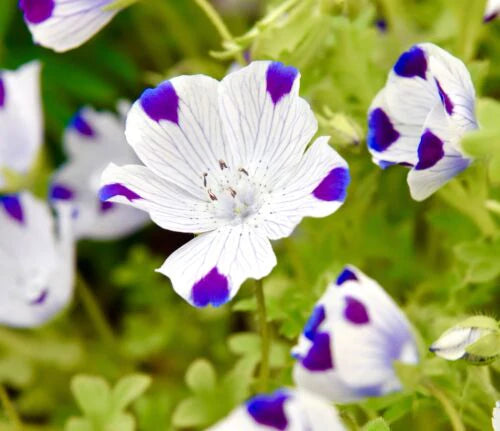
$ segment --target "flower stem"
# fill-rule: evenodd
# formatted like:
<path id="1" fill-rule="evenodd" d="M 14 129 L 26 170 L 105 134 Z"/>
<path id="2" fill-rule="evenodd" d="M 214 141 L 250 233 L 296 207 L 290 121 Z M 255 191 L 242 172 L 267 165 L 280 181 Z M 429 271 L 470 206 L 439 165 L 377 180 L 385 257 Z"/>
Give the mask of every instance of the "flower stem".
<path id="1" fill-rule="evenodd" d="M 264 392 L 267 390 L 270 371 L 269 365 L 270 343 L 270 335 L 269 326 L 267 320 L 267 314 L 262 280 L 257 280 L 256 283 L 255 293 L 257 301 L 257 308 L 261 339 L 261 358 L 259 380 L 258 388 L 259 392 Z"/>
<path id="2" fill-rule="evenodd" d="M 466 431 L 459 414 L 455 408 L 452 403 L 444 393 L 436 386 L 432 382 L 428 381 L 425 384 L 425 386 L 431 393 L 441 404 L 443 408 L 448 416 L 451 422 L 452 428 L 455 431 Z"/>
<path id="3" fill-rule="evenodd" d="M 102 341 L 111 346 L 115 345 L 115 337 L 112 330 L 94 296 L 83 277 L 79 274 L 77 274 L 76 281 L 76 289 L 79 295 L 83 305 L 87 313 Z"/>
<path id="4" fill-rule="evenodd" d="M 23 429 L 21 420 L 9 396 L 7 391 L 4 386 L 0 384 L 0 397 L 1 403 L 6 414 L 6 415 L 11 423 L 14 431 L 20 431 Z"/>

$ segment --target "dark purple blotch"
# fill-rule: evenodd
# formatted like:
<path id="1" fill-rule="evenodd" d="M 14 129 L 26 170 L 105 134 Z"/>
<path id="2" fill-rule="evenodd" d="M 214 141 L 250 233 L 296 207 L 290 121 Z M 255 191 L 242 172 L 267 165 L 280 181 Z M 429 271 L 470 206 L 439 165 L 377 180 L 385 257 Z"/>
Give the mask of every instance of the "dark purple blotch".
<path id="1" fill-rule="evenodd" d="M 427 59 L 425 53 L 419 46 L 414 46 L 400 56 L 395 65 L 394 68 L 395 73 L 403 77 L 412 78 L 417 76 L 423 78 L 421 79 L 426 79 L 427 63 Z"/>
<path id="2" fill-rule="evenodd" d="M 200 307 L 204 307 L 210 304 L 215 307 L 222 305 L 228 301 L 229 297 L 229 282 L 226 276 L 220 273 L 217 267 L 214 267 L 202 278 L 193 285 L 192 292 L 192 301 L 195 306 Z"/>
<path id="3" fill-rule="evenodd" d="M 298 70 L 291 66 L 286 66 L 279 62 L 272 62 L 267 69 L 266 78 L 266 88 L 274 104 L 277 104 L 285 95 L 289 94 L 293 86 L 294 81 L 298 75 Z"/>
<path id="4" fill-rule="evenodd" d="M 313 341 L 317 333 L 318 329 L 321 324 L 326 318 L 325 309 L 322 305 L 317 305 L 314 309 L 306 324 L 304 329 L 304 333 L 305 337 L 312 341 Z"/>
<path id="5" fill-rule="evenodd" d="M 370 319 L 366 308 L 364 304 L 360 301 L 350 296 L 346 296 L 345 299 L 344 317 L 352 323 L 360 325 L 369 323 Z"/>
<path id="6" fill-rule="evenodd" d="M 50 194 L 49 195 L 51 200 L 65 200 L 63 201 L 72 200 L 75 196 L 75 194 L 73 190 L 67 186 L 60 184 L 54 183 L 56 184 L 53 184 L 50 190 Z"/>
<path id="7" fill-rule="evenodd" d="M 147 115 L 154 121 L 167 120 L 172 122 L 178 124 L 179 98 L 171 82 L 169 81 L 164 81 L 155 88 L 151 89 L 146 89 L 142 94 L 140 98 L 140 104 Z"/>
<path id="8" fill-rule="evenodd" d="M 106 201 L 111 198 L 117 196 L 121 196 L 126 198 L 129 202 L 133 202 L 133 201 L 138 199 L 142 199 L 142 197 L 122 184 L 118 183 L 112 183 L 114 184 L 109 184 L 102 187 L 99 192 L 99 199 L 102 201 Z"/>
<path id="9" fill-rule="evenodd" d="M 301 363 L 307 370 L 315 372 L 331 370 L 334 367 L 331 349 L 330 337 L 328 333 L 317 333 L 314 338 L 313 343 L 306 356 L 302 358 Z"/>
<path id="10" fill-rule="evenodd" d="M 388 27 L 387 22 L 384 18 L 378 18 L 375 23 L 375 24 L 377 28 L 381 33 L 385 33 L 386 32 Z"/>
<path id="11" fill-rule="evenodd" d="M 288 425 L 288 421 L 285 412 L 284 406 L 289 397 L 289 395 L 285 392 L 279 390 L 269 395 L 258 395 L 249 400 L 246 404 L 247 411 L 254 421 L 261 425 L 282 431 L 286 429 Z"/>
<path id="12" fill-rule="evenodd" d="M 498 12 L 495 12 L 488 15 L 483 18 L 483 22 L 486 23 L 493 21 L 498 16 Z"/>
<path id="13" fill-rule="evenodd" d="M 435 79 L 438 89 L 441 100 L 445 108 L 447 113 L 452 116 L 454 106 L 449 97 L 447 93 L 445 92 L 437 79 Z"/>
<path id="14" fill-rule="evenodd" d="M 347 188 L 350 182 L 350 177 L 349 170 L 343 167 L 339 167 L 331 170 L 328 174 L 313 191 L 313 195 L 318 199 L 325 201 L 338 201 L 342 202 L 345 200 L 347 193 Z"/>
<path id="15" fill-rule="evenodd" d="M 5 88 L 4 80 L 0 77 L 0 108 L 2 108 L 3 107 L 5 103 L 5 99 L 6 95 Z"/>
<path id="16" fill-rule="evenodd" d="M 83 116 L 81 110 L 74 115 L 70 121 L 69 126 L 77 131 L 82 135 L 87 137 L 91 137 L 95 136 L 95 132 L 87 120 Z"/>
<path id="17" fill-rule="evenodd" d="M 337 286 L 341 286 L 344 283 L 350 280 L 353 281 L 358 281 L 357 277 L 353 271 L 346 267 L 342 271 L 337 278 L 336 282 Z"/>
<path id="18" fill-rule="evenodd" d="M 394 127 L 389 117 L 382 108 L 377 108 L 370 112 L 368 122 L 368 133 L 367 140 L 369 148 L 379 152 L 383 152 L 391 145 L 399 139 L 400 135 Z"/>
<path id="19" fill-rule="evenodd" d="M 32 301 L 31 302 L 30 304 L 33 305 L 41 305 L 46 301 L 49 292 L 48 289 L 43 289 L 45 290 L 42 290 L 38 297 Z"/>
<path id="20" fill-rule="evenodd" d="M 115 207 L 115 204 L 112 202 L 104 201 L 100 201 L 100 209 L 101 213 L 104 213 L 110 210 Z"/>
<path id="21" fill-rule="evenodd" d="M 51 17 L 55 6 L 54 0 L 19 0 L 19 8 L 23 11 L 25 20 L 31 24 L 39 24 Z"/>
<path id="22" fill-rule="evenodd" d="M 418 162 L 414 169 L 418 170 L 422 170 L 427 169 L 433 166 L 440 160 L 444 157 L 444 144 L 442 140 L 435 135 L 428 129 L 422 134 L 418 150 Z"/>
<path id="23" fill-rule="evenodd" d="M 9 217 L 18 222 L 24 225 L 24 214 L 20 199 L 18 195 L 7 195 L 0 197 L 0 204 L 4 209 Z"/>

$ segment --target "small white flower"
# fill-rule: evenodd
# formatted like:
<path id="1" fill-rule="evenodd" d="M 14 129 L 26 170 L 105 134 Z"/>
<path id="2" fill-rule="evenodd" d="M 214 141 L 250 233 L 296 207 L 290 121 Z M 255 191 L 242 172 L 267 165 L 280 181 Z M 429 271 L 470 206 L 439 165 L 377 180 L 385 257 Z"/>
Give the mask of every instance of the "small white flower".
<path id="1" fill-rule="evenodd" d="M 500 401 L 497 401 L 496 404 L 495 408 L 493 409 L 492 420 L 493 431 L 500 431 Z"/>
<path id="2" fill-rule="evenodd" d="M 379 396 L 402 389 L 393 365 L 394 361 L 415 365 L 418 361 L 417 345 L 409 323 L 405 316 L 395 303 L 377 283 L 352 266 L 348 266 L 341 273 L 335 282 L 330 284 L 326 292 L 317 304 L 292 354 L 297 360 L 294 370 L 294 381 L 299 388 L 305 388 L 334 402 L 349 402 L 372 396 Z"/>
<path id="3" fill-rule="evenodd" d="M 229 75 L 221 82 L 203 75 L 178 77 L 145 91 L 132 108 L 127 118 L 126 137 L 145 166 L 110 166 L 103 172 L 101 195 L 102 200 L 126 203 L 149 212 L 153 221 L 165 229 L 200 234 L 169 257 L 158 271 L 169 277 L 176 292 L 194 306 L 220 305 L 230 300 L 246 278 L 260 279 L 270 273 L 277 262 L 270 241 L 289 236 L 304 216 L 323 217 L 335 212 L 344 203 L 349 177 L 347 163 L 329 146 L 327 137 L 319 137 L 304 154 L 307 145 L 316 132 L 317 124 L 309 105 L 299 95 L 299 72 L 294 68 L 271 62 L 256 62 Z"/>
<path id="4" fill-rule="evenodd" d="M 497 18 L 500 12 L 500 0 L 488 0 L 486 6 L 484 16 L 484 22 L 489 22 Z"/>
<path id="5" fill-rule="evenodd" d="M 125 127 L 124 119 L 126 108 L 120 117 L 108 112 L 97 112 L 90 108 L 84 108 L 74 116 L 64 135 L 64 144 L 69 160 L 53 177 L 50 195 L 52 201 L 70 201 L 74 209 L 74 229 L 76 238 L 99 239 L 115 239 L 130 234 L 143 226 L 149 219 L 143 211 L 109 202 L 102 202 L 98 196 L 100 181 L 102 172 L 111 161 L 123 164 L 140 162 L 133 151 L 126 142 L 124 133 Z"/>
<path id="6" fill-rule="evenodd" d="M 87 41 L 103 27 L 118 13 L 119 9 L 106 10 L 106 7 L 113 3 L 113 0 L 19 0 L 19 6 L 24 14 L 24 19 L 32 34 L 34 42 L 57 52 L 63 52 L 78 47 Z"/>
<path id="7" fill-rule="evenodd" d="M 62 206 L 58 207 L 58 232 L 55 231 L 54 220 L 48 205 L 25 192 L 19 195 L 7 195 L 0 198 L 0 323 L 16 327 L 30 327 L 37 326 L 45 322 L 62 309 L 71 300 L 74 272 L 74 250 L 70 224 L 71 215 L 68 207 Z"/>
<path id="8" fill-rule="evenodd" d="M 444 184 L 469 166 L 471 159 L 461 151 L 460 139 L 466 132 L 477 128 L 475 113 L 475 93 L 470 75 L 463 62 L 433 44 L 423 43 L 414 46 L 401 55 L 390 73 L 385 87 L 378 93 L 369 110 L 368 119 L 368 147 L 376 164 L 383 168 L 391 165 L 398 164 L 409 167 L 408 181 L 411 195 L 415 200 L 424 200 Z"/>
<path id="9" fill-rule="evenodd" d="M 36 62 L 31 62 L 14 71 L 0 71 L 0 188 L 5 186 L 5 181 L 1 174 L 1 169 L 5 168 L 21 174 L 25 173 L 31 168 L 42 142 L 43 137 L 42 124 L 42 116 L 40 90 L 40 64 Z"/>
<path id="10" fill-rule="evenodd" d="M 208 431 L 331 431 L 345 431 L 345 427 L 340 420 L 335 408 L 322 399 L 304 391 L 280 389 L 269 395 L 258 395 L 246 402 L 244 406 L 239 407 L 224 420 L 212 427 Z"/>

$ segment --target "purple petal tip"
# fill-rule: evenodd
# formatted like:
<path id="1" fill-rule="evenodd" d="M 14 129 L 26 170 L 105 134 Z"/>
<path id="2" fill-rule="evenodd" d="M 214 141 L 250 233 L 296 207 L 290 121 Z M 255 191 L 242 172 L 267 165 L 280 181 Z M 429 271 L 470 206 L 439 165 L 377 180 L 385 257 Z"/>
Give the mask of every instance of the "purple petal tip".
<path id="1" fill-rule="evenodd" d="M 427 169 L 433 166 L 440 160 L 444 157 L 444 145 L 443 141 L 427 129 L 422 135 L 418 149 L 418 162 L 414 169 L 418 170 L 422 170 Z"/>
<path id="2" fill-rule="evenodd" d="M 0 196 L 0 204 L 4 209 L 8 216 L 19 223 L 24 224 L 24 213 L 19 196 L 15 195 L 9 195 L 5 196 Z"/>
<path id="3" fill-rule="evenodd" d="M 332 370 L 334 367 L 331 349 L 330 336 L 328 333 L 317 333 L 314 338 L 313 343 L 306 356 L 302 358 L 301 363 L 307 370 L 315 372 Z"/>
<path id="4" fill-rule="evenodd" d="M 375 108 L 369 115 L 368 126 L 368 135 L 367 140 L 369 148 L 379 152 L 383 152 L 390 146 L 397 141 L 400 135 L 395 129 L 390 119 L 383 109 L 379 108 Z"/>
<path id="5" fill-rule="evenodd" d="M 289 94 L 293 86 L 294 81 L 298 75 L 298 70 L 291 66 L 286 66 L 278 62 L 273 62 L 268 67 L 266 76 L 267 90 L 274 104 L 277 104 L 285 95 Z"/>
<path id="6" fill-rule="evenodd" d="M 345 302 L 344 315 L 346 319 L 353 323 L 357 325 L 361 325 L 369 323 L 370 319 L 366 308 L 362 302 L 350 296 L 345 296 Z"/>
<path id="7" fill-rule="evenodd" d="M 427 63 L 427 59 L 424 51 L 418 46 L 414 46 L 400 56 L 394 67 L 394 72 L 400 76 L 408 78 L 419 77 L 426 80 Z"/>
<path id="8" fill-rule="evenodd" d="M 74 129 L 82 135 L 87 137 L 91 137 L 95 136 L 95 131 L 84 117 L 81 111 L 78 111 L 73 117 L 70 121 L 69 126 Z"/>
<path id="9" fill-rule="evenodd" d="M 339 275 L 337 278 L 336 282 L 337 286 L 341 286 L 344 283 L 348 281 L 358 281 L 358 279 L 355 273 L 348 268 L 345 268 Z"/>
<path id="10" fill-rule="evenodd" d="M 325 201 L 338 201 L 342 202 L 345 200 L 347 193 L 347 188 L 350 182 L 350 176 L 348 168 L 339 167 L 331 170 L 329 173 L 313 191 L 313 195 L 318 199 Z"/>
<path id="11" fill-rule="evenodd" d="M 192 301 L 195 306 L 200 307 L 204 307 L 210 304 L 215 307 L 222 305 L 228 301 L 229 297 L 229 283 L 227 277 L 219 272 L 217 267 L 214 268 L 194 284 L 192 290 Z"/>
<path id="12" fill-rule="evenodd" d="M 53 200 L 72 200 L 75 196 L 75 195 L 74 191 L 70 188 L 61 184 L 53 184 L 50 191 L 50 199 Z"/>
<path id="13" fill-rule="evenodd" d="M 112 183 L 114 184 L 109 184 L 101 188 L 99 192 L 99 199 L 102 201 L 106 201 L 116 196 L 121 196 L 126 198 L 129 202 L 133 202 L 133 201 L 138 199 L 142 199 L 142 197 L 122 184 L 118 183 Z"/>
<path id="14" fill-rule="evenodd" d="M 31 24 L 39 24 L 51 17 L 55 6 L 54 0 L 19 0 L 19 8 L 23 11 L 25 20 Z"/>
<path id="15" fill-rule="evenodd" d="M 282 391 L 277 391 L 269 395 L 258 395 L 248 401 L 246 407 L 249 414 L 258 424 L 278 430 L 283 431 L 288 427 L 288 420 L 286 416 L 284 407 L 289 395 Z"/>
<path id="16" fill-rule="evenodd" d="M 153 89 L 146 89 L 140 97 L 140 104 L 147 115 L 153 120 L 157 122 L 161 120 L 168 120 L 178 125 L 179 118 L 178 120 L 179 99 L 174 87 L 170 81 L 165 81 Z"/>

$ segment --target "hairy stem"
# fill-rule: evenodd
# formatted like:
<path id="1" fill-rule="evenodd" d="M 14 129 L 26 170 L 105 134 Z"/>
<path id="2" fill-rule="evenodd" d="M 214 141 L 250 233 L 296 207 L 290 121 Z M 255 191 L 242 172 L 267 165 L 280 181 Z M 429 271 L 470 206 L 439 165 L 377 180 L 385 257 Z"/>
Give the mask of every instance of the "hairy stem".
<path id="1" fill-rule="evenodd" d="M 0 384 L 0 397 L 1 403 L 5 412 L 5 413 L 12 425 L 12 429 L 16 431 L 22 431 L 23 428 L 21 420 L 9 396 L 7 391 L 4 386 Z"/>
<path id="2" fill-rule="evenodd" d="M 257 310 L 260 330 L 261 338 L 261 358 L 259 380 L 258 388 L 260 392 L 264 392 L 267 390 L 270 371 L 269 365 L 270 343 L 270 335 L 269 326 L 267 320 L 267 314 L 262 280 L 257 280 L 255 291 L 257 302 Z"/>

